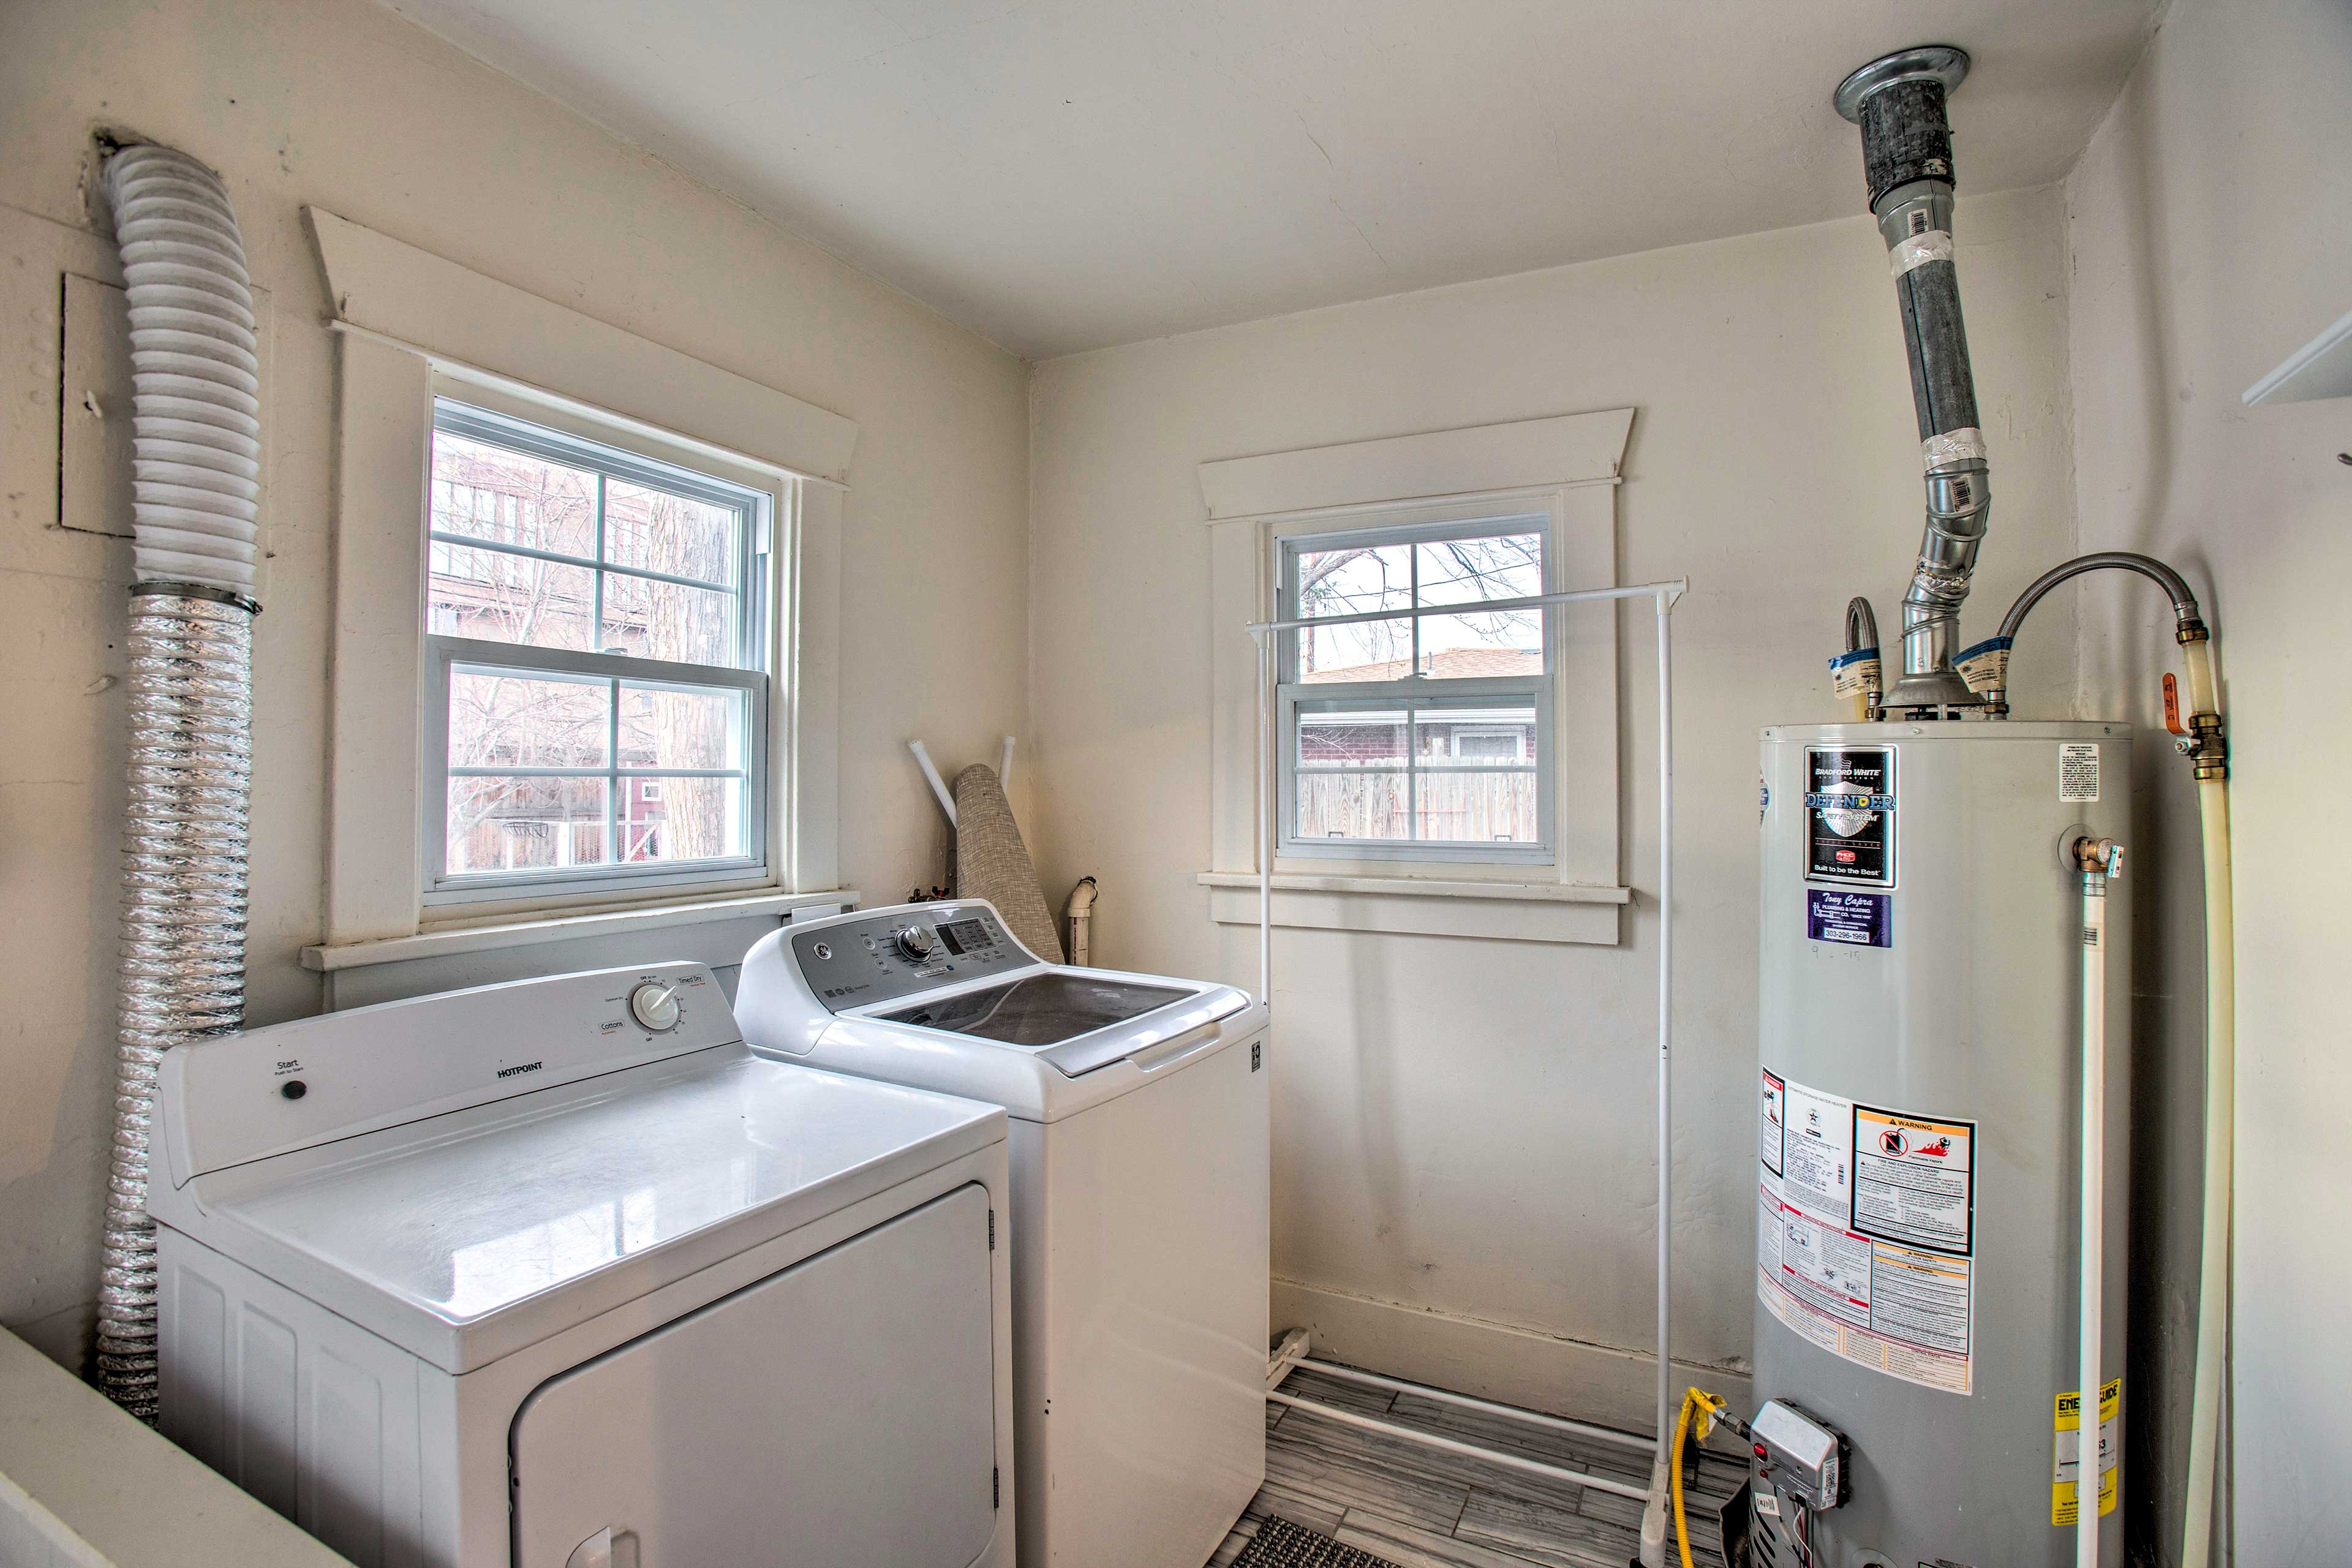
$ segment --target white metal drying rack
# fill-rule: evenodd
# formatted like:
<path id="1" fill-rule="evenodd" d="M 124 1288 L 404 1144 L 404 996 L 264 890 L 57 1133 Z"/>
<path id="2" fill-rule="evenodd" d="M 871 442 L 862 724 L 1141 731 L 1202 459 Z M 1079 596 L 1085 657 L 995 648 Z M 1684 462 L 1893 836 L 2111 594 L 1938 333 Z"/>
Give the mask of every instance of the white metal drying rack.
<path id="1" fill-rule="evenodd" d="M 1429 1447 L 1459 1453 L 1606 1492 L 1646 1500 L 1645 1525 L 1664 1508 L 1669 1434 L 1679 1405 L 1672 1391 L 1670 1297 L 1672 1188 L 1671 1096 L 1673 914 L 1673 740 L 1671 689 L 1671 609 L 1689 587 L 1686 578 L 1629 586 L 1572 591 L 1490 601 L 1249 624 L 1245 628 L 1255 644 L 1258 711 L 1256 789 L 1261 999 L 1271 1013 L 1272 809 L 1273 699 L 1270 637 L 1284 631 L 1460 614 L 1467 606 L 1487 613 L 1643 598 L 1653 603 L 1657 634 L 1659 823 L 1659 943 L 1657 1064 L 1657 1436 L 1648 1439 L 1308 1358 L 1304 1334 L 1289 1336 L 1269 1363 L 1267 1399 Z M 1302 1364 L 1343 1380 L 1403 1392 L 1593 1440 L 1654 1449 L 1651 1482 L 1647 1488 L 1500 1452 L 1282 1392 L 1276 1386 L 1293 1366 Z"/>
<path id="2" fill-rule="evenodd" d="M 952 795 L 921 740 L 909 740 L 907 743 L 951 827 L 957 825 L 958 814 Z M 1009 789 L 1009 775 L 1015 745 L 1015 737 L 1009 734 L 1003 737 L 998 774 L 1000 785 Z"/>

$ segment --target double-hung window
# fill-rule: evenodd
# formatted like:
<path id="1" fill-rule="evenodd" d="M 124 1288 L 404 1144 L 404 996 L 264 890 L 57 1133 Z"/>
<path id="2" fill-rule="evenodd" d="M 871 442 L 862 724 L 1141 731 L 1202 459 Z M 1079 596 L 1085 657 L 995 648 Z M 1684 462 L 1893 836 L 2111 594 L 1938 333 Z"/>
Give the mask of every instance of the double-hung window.
<path id="1" fill-rule="evenodd" d="M 1311 624 L 1283 635 L 1278 652 L 1280 855 L 1367 861 L 1417 860 L 1549 865 L 1554 858 L 1553 712 L 1554 614 L 1541 607 L 1482 611 L 1481 602 L 1528 598 L 1546 593 L 1549 513 L 1412 521 L 1277 538 L 1278 618 Z"/>
<path id="2" fill-rule="evenodd" d="M 773 637 L 771 586 L 775 496 L 700 470 L 443 397 L 435 402 L 427 505 L 425 897 L 428 903 L 528 899 L 759 879 L 770 865 L 766 786 Z"/>

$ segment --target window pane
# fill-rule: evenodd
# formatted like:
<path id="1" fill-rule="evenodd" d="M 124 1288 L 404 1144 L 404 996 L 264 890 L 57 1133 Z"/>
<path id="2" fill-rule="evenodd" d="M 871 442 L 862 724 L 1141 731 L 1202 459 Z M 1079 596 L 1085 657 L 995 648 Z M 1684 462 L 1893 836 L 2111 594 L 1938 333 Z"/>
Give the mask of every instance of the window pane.
<path id="1" fill-rule="evenodd" d="M 467 776 L 449 778 L 445 872 L 451 875 L 554 870 L 605 863 L 605 781 L 602 778 Z"/>
<path id="2" fill-rule="evenodd" d="M 1409 608 L 1412 605 L 1412 546 L 1400 544 L 1386 546 L 1350 546 L 1324 550 L 1301 549 L 1295 556 L 1300 618 L 1360 614 L 1380 610 Z"/>
<path id="3" fill-rule="evenodd" d="M 736 596 L 730 594 L 688 587 L 625 575 L 607 574 L 604 578 L 604 616 L 601 650 L 660 660 L 730 667 L 736 666 Z"/>
<path id="4" fill-rule="evenodd" d="M 540 768 L 606 766 L 609 736 L 610 685 L 603 680 L 570 679 L 457 667 L 450 671 L 447 760 L 450 767 Z"/>
<path id="5" fill-rule="evenodd" d="M 591 559 L 594 559 L 596 476 L 593 471 L 491 446 L 437 428 L 432 441 L 431 525 L 435 530 Z"/>
<path id="6" fill-rule="evenodd" d="M 1416 546 L 1420 604 L 1430 605 L 1539 595 L 1543 591 L 1541 531 L 1528 531 L 1426 542 Z"/>
<path id="7" fill-rule="evenodd" d="M 1504 700 L 1492 707 L 1439 707 L 1419 710 L 1414 716 L 1414 753 L 1421 765 L 1437 767 L 1534 765 L 1538 719 L 1532 704 Z"/>
<path id="8" fill-rule="evenodd" d="M 1305 767 L 1401 767 L 1406 760 L 1406 715 L 1402 710 L 1332 710 L 1312 711 L 1301 709 L 1297 721 L 1298 763 Z"/>
<path id="9" fill-rule="evenodd" d="M 590 569 L 434 541 L 428 547 L 427 630 L 432 633 L 562 649 L 589 651 L 594 573 Z"/>
<path id="10" fill-rule="evenodd" d="M 736 587 L 740 514 L 735 510 L 616 479 L 608 480 L 605 503 L 604 560 L 609 563 L 698 579 L 726 587 Z"/>
<path id="11" fill-rule="evenodd" d="M 1432 616 L 1422 620 L 1420 674 L 1429 679 L 1510 678 L 1540 674 L 1544 668 L 1542 613 L 1538 611 Z"/>
<path id="12" fill-rule="evenodd" d="M 684 777 L 651 778 L 633 775 L 620 778 L 622 859 L 635 863 L 718 858 L 744 856 L 746 785 L 742 778 Z"/>
<path id="13" fill-rule="evenodd" d="M 1300 772 L 1296 776 L 1297 815 L 1294 834 L 1298 838 L 1407 839 L 1410 836 L 1407 775 L 1402 772 Z"/>
<path id="14" fill-rule="evenodd" d="M 1300 550 L 1295 558 L 1298 618 L 1349 615 L 1411 606 L 1411 545 Z M 1405 673 L 1412 648 L 1412 623 L 1401 620 L 1328 628 L 1307 628 L 1294 634 L 1299 680 L 1309 682 L 1392 679 Z"/>
<path id="15" fill-rule="evenodd" d="M 1458 773 L 1424 772 L 1418 776 L 1416 824 L 1420 839 L 1462 843 L 1534 843 L 1539 840 L 1535 770 L 1493 770 Z"/>
<path id="16" fill-rule="evenodd" d="M 1299 680 L 1307 684 L 1400 679 L 1412 673 L 1412 624 L 1404 619 L 1326 628 L 1307 627 L 1291 634 L 1297 640 Z"/>
<path id="17" fill-rule="evenodd" d="M 701 688 L 622 687 L 619 766 L 633 769 L 747 769 L 743 742 L 745 695 L 739 691 Z"/>

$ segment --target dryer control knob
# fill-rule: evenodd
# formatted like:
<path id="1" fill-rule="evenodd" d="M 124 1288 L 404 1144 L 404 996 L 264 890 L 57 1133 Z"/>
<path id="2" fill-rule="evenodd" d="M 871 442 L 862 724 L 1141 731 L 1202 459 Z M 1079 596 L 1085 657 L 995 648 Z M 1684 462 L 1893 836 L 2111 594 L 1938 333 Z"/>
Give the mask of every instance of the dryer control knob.
<path id="1" fill-rule="evenodd" d="M 920 961 L 929 957 L 934 949 L 934 940 L 930 932 L 919 924 L 911 924 L 897 931 L 894 941 L 900 952 L 910 960 Z"/>
<path id="2" fill-rule="evenodd" d="M 679 1021 L 680 1010 L 675 989 L 657 982 L 645 982 L 634 988 L 628 995 L 628 1009 L 639 1024 L 652 1032 L 662 1033 L 675 1027 Z"/>

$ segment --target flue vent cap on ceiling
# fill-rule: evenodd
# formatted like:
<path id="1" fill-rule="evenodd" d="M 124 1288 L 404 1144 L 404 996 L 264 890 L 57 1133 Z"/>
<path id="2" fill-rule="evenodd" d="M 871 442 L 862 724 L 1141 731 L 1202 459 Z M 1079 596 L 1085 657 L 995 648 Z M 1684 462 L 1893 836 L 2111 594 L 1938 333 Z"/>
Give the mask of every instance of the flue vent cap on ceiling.
<path id="1" fill-rule="evenodd" d="M 1879 90 L 1900 82 L 1926 79 L 1939 81 L 1948 95 L 1963 81 L 1971 65 L 1967 52 L 1951 45 L 1918 46 L 1883 57 L 1853 70 L 1837 86 L 1832 101 L 1846 121 L 1859 122 L 1864 101 Z"/>

